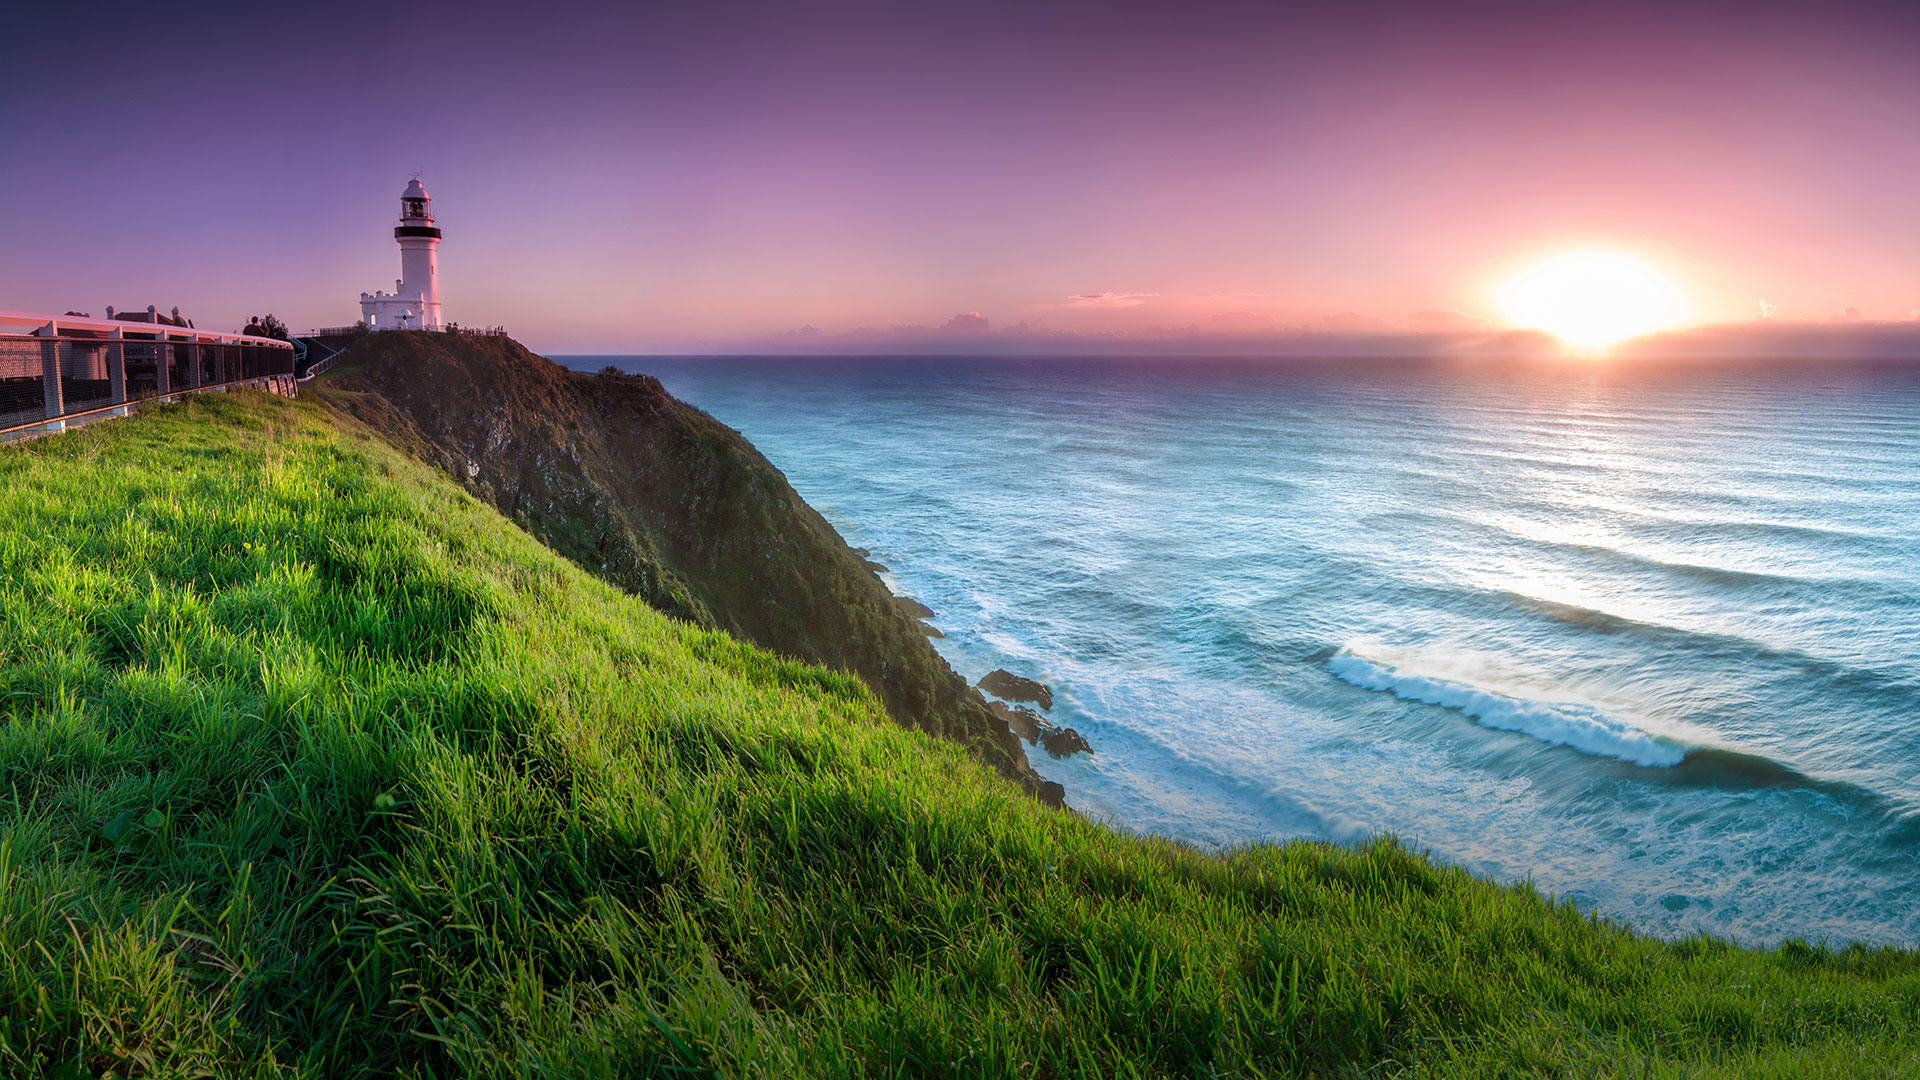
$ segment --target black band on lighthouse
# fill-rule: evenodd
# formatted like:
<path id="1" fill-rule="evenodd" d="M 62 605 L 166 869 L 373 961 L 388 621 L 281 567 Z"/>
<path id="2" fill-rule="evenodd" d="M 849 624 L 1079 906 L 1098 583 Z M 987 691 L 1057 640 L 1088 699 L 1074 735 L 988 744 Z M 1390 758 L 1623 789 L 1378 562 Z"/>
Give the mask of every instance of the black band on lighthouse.
<path id="1" fill-rule="evenodd" d="M 397 226 L 393 232 L 396 239 L 409 237 L 428 237 L 436 239 L 441 238 L 441 231 L 438 227 L 420 226 Z"/>

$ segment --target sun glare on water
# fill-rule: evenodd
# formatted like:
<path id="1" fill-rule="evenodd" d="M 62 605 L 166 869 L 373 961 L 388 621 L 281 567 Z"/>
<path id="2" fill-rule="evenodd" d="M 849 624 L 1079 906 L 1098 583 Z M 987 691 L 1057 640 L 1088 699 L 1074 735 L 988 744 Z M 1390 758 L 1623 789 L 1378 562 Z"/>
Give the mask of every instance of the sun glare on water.
<path id="1" fill-rule="evenodd" d="M 1685 304 L 1679 288 L 1652 268 L 1632 258 L 1608 252 L 1580 252 L 1554 258 L 1519 273 L 1500 287 L 1498 297 L 1504 316 L 1517 327 L 1547 331 L 1575 346 L 1597 348 L 1674 325 L 1682 316 Z"/>

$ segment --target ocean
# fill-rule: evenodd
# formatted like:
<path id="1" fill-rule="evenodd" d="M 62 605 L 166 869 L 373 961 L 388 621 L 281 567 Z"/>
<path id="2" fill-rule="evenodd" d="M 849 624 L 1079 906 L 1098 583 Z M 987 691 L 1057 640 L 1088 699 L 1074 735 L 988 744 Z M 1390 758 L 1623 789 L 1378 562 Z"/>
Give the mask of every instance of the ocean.
<path id="1" fill-rule="evenodd" d="M 577 369 L 614 365 L 659 376 L 670 391 L 744 433 L 852 545 L 869 549 L 891 587 L 934 608 L 941 653 L 970 681 L 1002 666 L 1053 688 L 1052 721 L 1079 729 L 1095 752 L 1059 760 L 1029 752 L 1077 809 L 1120 826 L 1209 847 L 1302 837 L 1348 842 L 1383 833 L 1502 882 L 1523 881 L 1625 924 L 1671 938 L 1705 931 L 1737 941 L 1920 942 L 1920 365 L 1337 360 L 565 357 Z"/>

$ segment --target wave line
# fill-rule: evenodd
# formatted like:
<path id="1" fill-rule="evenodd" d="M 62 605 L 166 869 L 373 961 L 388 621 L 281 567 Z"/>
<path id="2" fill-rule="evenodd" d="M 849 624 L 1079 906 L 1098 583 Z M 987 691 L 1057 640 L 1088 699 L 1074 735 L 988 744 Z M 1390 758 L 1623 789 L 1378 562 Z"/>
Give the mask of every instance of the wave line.
<path id="1" fill-rule="evenodd" d="M 1364 689 L 1386 692 L 1400 698 L 1457 710 L 1489 728 L 1519 732 L 1553 745 L 1564 745 L 1588 755 L 1611 757 L 1647 767 L 1668 768 L 1680 763 L 1689 751 L 1687 745 L 1644 731 L 1598 707 L 1574 702 L 1549 702 L 1521 698 L 1455 681 L 1421 675 L 1361 657 L 1344 648 L 1327 661 L 1328 668 L 1337 678 Z"/>

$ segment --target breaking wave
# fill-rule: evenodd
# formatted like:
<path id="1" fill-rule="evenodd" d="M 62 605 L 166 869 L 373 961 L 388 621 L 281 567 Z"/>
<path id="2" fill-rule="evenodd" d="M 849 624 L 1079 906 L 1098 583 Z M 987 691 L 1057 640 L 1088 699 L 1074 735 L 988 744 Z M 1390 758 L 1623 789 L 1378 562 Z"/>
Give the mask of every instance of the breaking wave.
<path id="1" fill-rule="evenodd" d="M 1665 768 L 1680 764 L 1690 748 L 1684 744 L 1645 731 L 1600 708 L 1583 703 L 1541 701 L 1518 697 L 1460 682 L 1410 672 L 1390 664 L 1374 661 L 1342 649 L 1326 662 L 1334 675 L 1355 686 L 1393 694 L 1401 698 L 1457 710 L 1487 727 L 1523 733 L 1550 744 L 1567 746 L 1585 754 L 1612 757 L 1643 766 Z"/>

